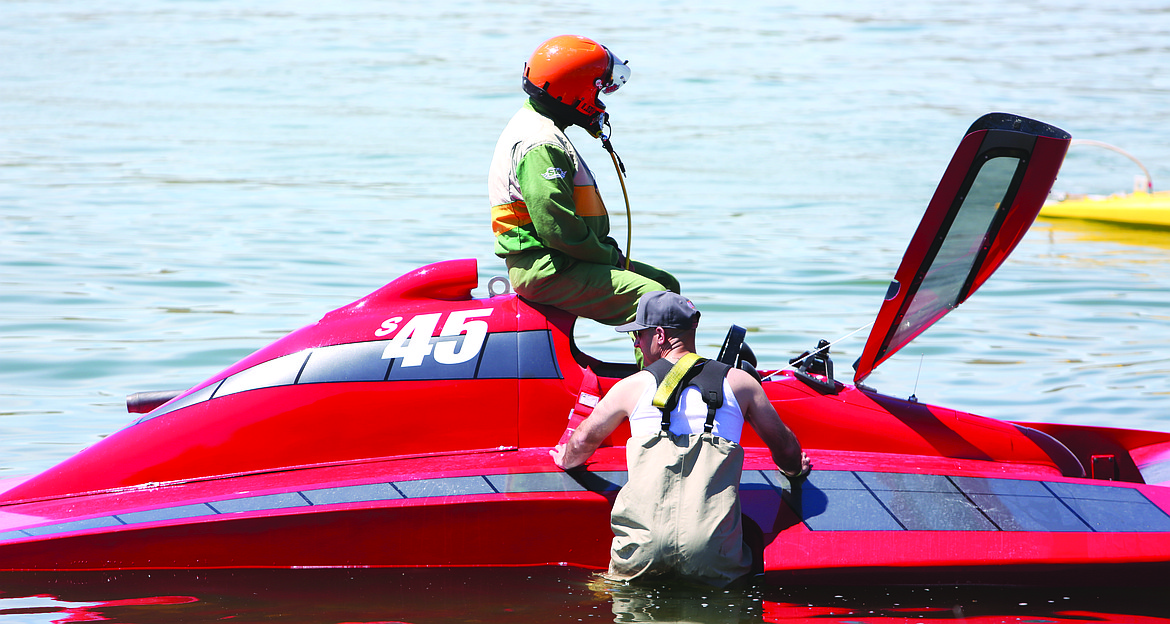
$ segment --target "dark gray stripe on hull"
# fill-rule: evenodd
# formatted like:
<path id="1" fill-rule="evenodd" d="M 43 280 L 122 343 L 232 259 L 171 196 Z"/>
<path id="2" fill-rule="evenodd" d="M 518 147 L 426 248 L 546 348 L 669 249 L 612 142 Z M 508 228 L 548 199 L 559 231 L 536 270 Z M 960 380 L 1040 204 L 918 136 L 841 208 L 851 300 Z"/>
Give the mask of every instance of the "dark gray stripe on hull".
<path id="1" fill-rule="evenodd" d="M 740 488 L 748 509 L 755 497 L 782 497 L 812 531 L 902 531 L 1127 532 L 1170 532 L 1170 517 L 1135 488 L 1091 484 L 851 471 L 816 471 L 795 490 L 778 471 L 744 471 Z M 628 478 L 625 471 L 559 471 L 437 478 L 374 483 L 234 498 L 58 523 L 0 533 L 0 540 L 19 539 L 118 526 L 314 506 L 417 499 L 439 499 L 463 496 L 544 493 L 617 492 Z"/>

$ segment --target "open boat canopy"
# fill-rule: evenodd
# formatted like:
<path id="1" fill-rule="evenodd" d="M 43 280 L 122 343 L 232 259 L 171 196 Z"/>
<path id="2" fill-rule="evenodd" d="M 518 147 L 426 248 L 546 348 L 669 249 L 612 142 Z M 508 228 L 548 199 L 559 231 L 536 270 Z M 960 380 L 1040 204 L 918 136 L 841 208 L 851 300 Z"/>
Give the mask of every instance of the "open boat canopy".
<path id="1" fill-rule="evenodd" d="M 881 363 L 969 297 L 1000 266 L 1032 224 L 1053 185 L 1069 143 L 1070 135 L 1059 128 L 1020 116 L 1002 113 L 990 113 L 980 118 L 971 126 L 955 153 L 898 268 L 860 358 L 855 363 L 854 383 L 860 383 Z"/>

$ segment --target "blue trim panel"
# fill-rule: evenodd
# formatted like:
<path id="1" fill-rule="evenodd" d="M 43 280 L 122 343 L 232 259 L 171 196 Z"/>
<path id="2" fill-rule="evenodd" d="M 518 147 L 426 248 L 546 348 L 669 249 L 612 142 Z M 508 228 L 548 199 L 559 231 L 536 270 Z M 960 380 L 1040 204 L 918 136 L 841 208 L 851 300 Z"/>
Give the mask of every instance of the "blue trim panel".
<path id="1" fill-rule="evenodd" d="M 838 471 L 832 472 L 813 472 L 796 497 L 790 489 L 784 495 L 811 530 L 904 530 L 953 531 L 1100 532 L 1170 532 L 1170 517 L 1135 488 L 1087 483 L 1049 482 L 932 475 Z"/>
<path id="2" fill-rule="evenodd" d="M 302 384 L 407 381 L 492 379 L 561 379 L 549 329 L 517 332 L 498 332 L 488 334 L 478 355 L 465 362 L 444 365 L 429 357 L 416 366 L 402 366 L 400 361 L 381 358 L 389 341 L 382 340 L 334 345 L 310 349 L 269 360 L 239 372 L 181 399 L 165 405 L 138 419 L 137 424 L 210 399 L 258 389 Z M 430 337 L 431 351 L 438 342 L 457 342 L 456 350 L 460 349 L 465 335 L 454 337 Z"/>
<path id="3" fill-rule="evenodd" d="M 755 505 L 777 508 L 783 500 L 812 531 L 996 531 L 1027 532 L 1170 532 L 1170 517 L 1134 487 L 949 476 L 848 471 L 817 471 L 795 489 L 779 471 L 744 471 L 740 487 L 746 508 Z M 543 472 L 466 476 L 373 483 L 235 498 L 44 525 L 0 533 L 0 540 L 20 539 L 126 525 L 313 506 L 412 499 L 437 499 L 473 495 L 508 495 L 538 493 L 616 493 L 629 477 L 625 471 L 592 472 L 577 470 L 566 472 Z"/>

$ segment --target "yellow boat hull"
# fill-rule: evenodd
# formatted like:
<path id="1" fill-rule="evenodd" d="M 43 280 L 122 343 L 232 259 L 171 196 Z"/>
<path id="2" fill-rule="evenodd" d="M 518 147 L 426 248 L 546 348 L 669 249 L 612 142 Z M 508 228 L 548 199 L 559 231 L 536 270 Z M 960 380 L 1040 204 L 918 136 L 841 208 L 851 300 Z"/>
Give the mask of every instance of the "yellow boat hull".
<path id="1" fill-rule="evenodd" d="M 1059 201 L 1048 201 L 1039 212 L 1039 217 L 1101 221 L 1146 226 L 1170 228 L 1170 191 L 1161 191 L 1153 193 L 1139 192 L 1122 195 L 1114 195 L 1107 197 L 1089 197 L 1069 198 Z"/>

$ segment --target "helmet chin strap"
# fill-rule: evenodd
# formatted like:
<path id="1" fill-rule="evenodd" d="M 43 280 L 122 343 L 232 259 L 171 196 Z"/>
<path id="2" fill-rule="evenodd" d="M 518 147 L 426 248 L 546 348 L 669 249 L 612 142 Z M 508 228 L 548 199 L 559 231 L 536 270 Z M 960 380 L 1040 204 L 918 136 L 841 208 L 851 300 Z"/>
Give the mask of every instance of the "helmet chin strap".
<path id="1" fill-rule="evenodd" d="M 626 171 L 624 164 L 614 150 L 608 134 L 603 131 L 597 135 L 600 139 L 604 148 L 610 154 L 616 170 L 623 194 L 627 216 L 627 245 L 625 249 L 625 269 L 629 271 L 631 259 L 632 229 L 632 215 L 628 195 L 624 181 Z M 607 113 L 601 112 L 599 127 L 603 127 L 612 132 L 612 128 L 609 122 L 609 117 Z"/>

